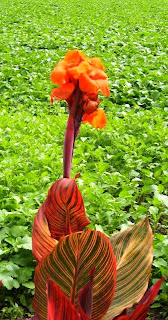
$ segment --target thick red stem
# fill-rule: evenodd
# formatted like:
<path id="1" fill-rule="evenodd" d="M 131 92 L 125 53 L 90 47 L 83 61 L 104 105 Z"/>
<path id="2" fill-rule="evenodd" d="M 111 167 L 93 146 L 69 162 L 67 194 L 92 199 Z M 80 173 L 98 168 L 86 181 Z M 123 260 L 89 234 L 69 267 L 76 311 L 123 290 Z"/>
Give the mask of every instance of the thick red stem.
<path id="1" fill-rule="evenodd" d="M 73 151 L 75 138 L 75 120 L 79 103 L 80 97 L 80 91 L 81 90 L 77 89 L 73 103 L 71 107 L 70 106 L 70 111 L 66 129 L 64 141 L 63 161 L 63 178 L 70 178 L 71 167 Z"/>

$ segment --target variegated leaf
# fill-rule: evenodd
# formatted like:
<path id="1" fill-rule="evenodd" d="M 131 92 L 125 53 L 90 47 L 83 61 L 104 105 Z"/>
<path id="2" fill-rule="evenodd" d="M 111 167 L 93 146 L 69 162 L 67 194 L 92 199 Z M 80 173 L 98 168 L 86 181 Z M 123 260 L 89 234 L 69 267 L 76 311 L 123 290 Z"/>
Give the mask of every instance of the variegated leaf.
<path id="1" fill-rule="evenodd" d="M 117 266 L 117 279 L 115 292 L 113 301 L 104 319 L 107 320 L 112 320 L 115 316 L 119 314 L 125 309 L 130 307 L 134 304 L 139 302 L 144 294 L 147 288 L 150 274 L 153 256 L 152 251 L 153 246 L 153 242 L 152 231 L 147 218 L 145 218 L 134 226 L 113 235 L 110 240 L 116 258 Z"/>
<path id="2" fill-rule="evenodd" d="M 46 200 L 44 204 L 44 212 L 47 219 L 52 238 L 59 240 L 63 236 L 70 234 L 71 232 L 75 232 L 82 231 L 90 222 L 86 216 L 82 196 L 80 192 L 74 179 L 62 178 L 54 183 L 50 189 Z"/>
<path id="3" fill-rule="evenodd" d="M 144 320 L 146 319 L 148 310 L 150 305 L 153 301 L 157 295 L 159 291 L 161 285 L 165 278 L 163 276 L 163 278 L 153 285 L 144 296 L 138 305 L 137 305 L 132 313 L 128 315 L 124 315 L 118 316 L 114 319 L 116 320 Z"/>
<path id="4" fill-rule="evenodd" d="M 32 237 L 32 248 L 33 254 L 37 262 L 39 263 L 42 257 L 46 255 L 51 252 L 53 248 L 54 248 L 58 241 L 52 238 L 50 233 L 48 225 L 47 220 L 44 214 L 44 205 L 42 205 L 39 210 L 35 217 L 34 221 Z"/>
<path id="5" fill-rule="evenodd" d="M 71 301 L 75 308 L 78 308 L 79 304 L 79 293 L 84 286 L 89 282 L 90 269 L 95 265 L 95 275 L 93 285 L 93 295 L 92 320 L 99 320 L 104 316 L 111 303 L 114 293 L 116 278 L 116 264 L 115 257 L 113 253 L 111 245 L 107 237 L 101 232 L 88 229 L 82 232 L 73 233 L 68 236 L 61 238 L 59 242 L 50 254 L 43 258 L 36 268 L 35 275 L 35 296 L 33 302 L 33 306 L 38 316 L 39 320 L 46 320 L 47 316 L 47 307 L 46 284 L 49 278 L 50 278 L 59 286 L 61 290 Z"/>

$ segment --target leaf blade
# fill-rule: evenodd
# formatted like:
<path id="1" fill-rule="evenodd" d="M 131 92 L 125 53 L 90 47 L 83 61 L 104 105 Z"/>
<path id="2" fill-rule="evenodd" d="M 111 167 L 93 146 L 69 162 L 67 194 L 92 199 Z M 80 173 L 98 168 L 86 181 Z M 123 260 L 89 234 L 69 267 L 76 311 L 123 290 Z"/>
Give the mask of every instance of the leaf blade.
<path id="1" fill-rule="evenodd" d="M 125 309 L 131 307 L 134 303 L 138 303 L 141 299 L 147 288 L 150 274 L 153 255 L 152 254 L 153 240 L 152 236 L 152 232 L 147 217 L 137 224 L 123 231 L 113 235 L 110 240 L 112 245 L 113 250 L 116 258 L 117 266 L 117 277 L 116 288 L 113 301 L 105 317 L 106 320 L 110 320 L 119 314 Z"/>
<path id="2" fill-rule="evenodd" d="M 150 305 L 153 301 L 157 295 L 159 291 L 161 285 L 165 278 L 164 277 L 161 279 L 150 288 L 141 300 L 139 304 L 135 307 L 134 311 L 129 315 L 120 316 L 116 317 L 116 320 L 145 320 L 147 315 L 148 310 Z"/>
<path id="3" fill-rule="evenodd" d="M 42 257 L 50 253 L 53 249 L 57 243 L 57 241 L 51 237 L 51 236 L 48 225 L 47 220 L 44 214 L 44 205 L 42 205 L 39 210 L 34 219 L 34 222 L 32 236 L 32 248 L 33 254 L 38 264 L 41 261 Z"/>
<path id="4" fill-rule="evenodd" d="M 90 230 L 88 229 L 80 233 L 73 233 L 68 236 L 61 238 L 58 244 L 49 255 L 43 258 L 40 264 L 36 267 L 35 278 L 35 296 L 33 302 L 33 306 L 40 320 L 46 320 L 47 312 L 46 306 L 47 300 L 45 287 L 49 277 L 59 286 L 61 290 L 73 303 L 76 308 L 78 308 L 79 301 L 78 299 L 79 293 L 84 286 L 88 283 L 90 270 L 93 265 L 95 265 L 95 275 L 93 287 L 93 299 L 92 320 L 100 320 L 106 312 L 112 300 L 114 294 L 116 274 L 116 264 L 115 259 L 110 242 L 105 235 L 98 231 Z"/>
<path id="5" fill-rule="evenodd" d="M 76 184 L 75 179 L 62 178 L 54 183 L 50 189 L 46 200 L 44 204 L 44 212 L 48 222 L 50 231 L 53 238 L 59 240 L 63 236 L 67 235 L 73 232 L 83 231 L 83 230 L 90 222 L 88 218 L 86 217 L 84 205 L 83 201 L 82 196 Z"/>

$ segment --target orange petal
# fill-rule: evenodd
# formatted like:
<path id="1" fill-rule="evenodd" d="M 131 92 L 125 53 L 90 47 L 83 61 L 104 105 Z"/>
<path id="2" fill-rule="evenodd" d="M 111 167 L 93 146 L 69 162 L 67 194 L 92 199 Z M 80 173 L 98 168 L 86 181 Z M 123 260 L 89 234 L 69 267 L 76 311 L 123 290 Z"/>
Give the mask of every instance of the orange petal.
<path id="1" fill-rule="evenodd" d="M 52 72 L 50 76 L 53 83 L 54 84 L 62 85 L 66 83 L 66 78 L 65 80 L 66 75 L 66 71 L 65 69 L 66 65 L 64 61 L 60 61 L 56 66 Z"/>
<path id="2" fill-rule="evenodd" d="M 69 98 L 73 92 L 75 87 L 73 83 L 67 83 L 69 84 L 65 84 L 60 87 L 53 89 L 51 95 L 51 102 L 53 102 L 53 98 L 57 100 L 65 100 Z"/>
<path id="3" fill-rule="evenodd" d="M 92 69 L 88 74 L 91 79 L 95 80 L 102 79 L 106 79 L 107 77 L 106 73 L 102 70 L 92 67 Z"/>
<path id="4" fill-rule="evenodd" d="M 102 128 L 106 125 L 107 121 L 106 115 L 103 109 L 97 109 L 97 110 L 90 114 L 89 115 L 85 113 L 82 120 L 83 123 L 89 123 L 96 128 L 102 129 Z"/>
<path id="5" fill-rule="evenodd" d="M 98 85 L 102 94 L 107 97 L 111 94 L 110 93 L 108 86 L 108 82 L 107 79 L 103 80 L 104 79 L 98 79 L 100 80 L 96 80 L 96 82 Z"/>
<path id="6" fill-rule="evenodd" d="M 93 57 L 95 58 L 90 58 L 89 61 L 89 63 L 95 67 L 104 71 L 104 67 L 100 59 L 101 58 Z"/>
<path id="7" fill-rule="evenodd" d="M 66 83 L 65 77 L 66 75 L 66 71 L 62 69 L 59 68 L 59 69 L 56 70 L 56 69 L 53 70 L 50 76 L 52 83 L 55 84 L 62 85 Z"/>
<path id="8" fill-rule="evenodd" d="M 78 50 L 80 57 L 82 61 L 89 61 L 89 59 L 84 53 L 79 50 Z"/>
<path id="9" fill-rule="evenodd" d="M 65 56 L 64 60 L 66 63 L 70 63 L 75 65 L 77 66 L 81 61 L 88 60 L 88 57 L 80 51 L 78 50 L 70 50 Z"/>
<path id="10" fill-rule="evenodd" d="M 84 73 L 89 70 L 91 69 L 91 67 L 89 63 L 85 61 L 83 61 L 76 67 L 70 68 L 69 67 L 68 72 L 70 75 L 71 76 L 76 79 L 79 79 L 80 74 Z"/>
<path id="11" fill-rule="evenodd" d="M 84 92 L 89 95 L 92 94 L 90 95 L 94 94 L 98 94 L 99 88 L 98 84 L 94 80 L 90 79 L 88 75 L 84 73 L 80 75 L 79 80 L 79 84 L 80 90 Z"/>

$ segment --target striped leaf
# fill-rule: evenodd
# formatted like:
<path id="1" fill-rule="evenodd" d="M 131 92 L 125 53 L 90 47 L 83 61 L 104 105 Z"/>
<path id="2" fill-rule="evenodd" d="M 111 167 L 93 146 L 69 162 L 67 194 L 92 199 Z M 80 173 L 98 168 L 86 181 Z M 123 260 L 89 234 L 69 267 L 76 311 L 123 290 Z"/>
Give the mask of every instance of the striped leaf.
<path id="1" fill-rule="evenodd" d="M 93 283 L 93 293 L 92 320 L 99 320 L 104 316 L 111 303 L 114 293 L 116 278 L 116 263 L 110 242 L 104 234 L 98 231 L 88 229 L 82 232 L 73 233 L 66 237 L 62 237 L 56 246 L 50 254 L 43 258 L 36 268 L 35 275 L 35 296 L 33 302 L 33 306 L 38 316 L 39 320 L 46 320 L 47 316 L 47 307 L 46 284 L 49 278 L 50 278 L 59 286 L 61 290 L 71 301 L 75 308 L 79 308 L 79 293 L 84 286 L 89 282 L 90 269 L 95 265 L 95 275 Z"/>
<path id="2" fill-rule="evenodd" d="M 59 240 L 63 236 L 67 235 L 73 232 L 83 231 L 83 230 L 90 222 L 88 218 L 86 217 L 84 205 L 83 201 L 82 196 L 76 184 L 75 179 L 62 178 L 54 183 L 50 189 L 46 200 L 44 204 L 44 212 L 47 219 L 52 238 Z"/>
<path id="3" fill-rule="evenodd" d="M 104 319 L 109 320 L 113 319 L 116 315 L 120 314 L 125 309 L 133 306 L 133 304 L 138 303 L 141 299 L 145 292 L 147 288 L 150 274 L 153 255 L 152 253 L 153 241 L 152 232 L 147 217 L 132 227 L 131 227 L 126 230 L 113 235 L 110 240 L 116 258 L 117 266 L 117 279 L 115 292 L 113 301 Z"/>
<path id="4" fill-rule="evenodd" d="M 118 320 L 145 320 L 149 309 L 150 304 L 151 304 L 157 295 L 159 291 L 161 285 L 165 278 L 163 276 L 163 278 L 153 285 L 144 296 L 140 302 L 135 308 L 135 309 L 131 314 L 127 315 L 119 316 L 114 319 Z"/>
<path id="5" fill-rule="evenodd" d="M 32 237 L 32 248 L 33 254 L 37 262 L 39 263 L 42 257 L 50 253 L 57 243 L 57 240 L 53 239 L 51 236 L 48 225 L 47 220 L 44 214 L 44 205 L 42 205 L 39 210 L 35 217 L 34 221 Z"/>

